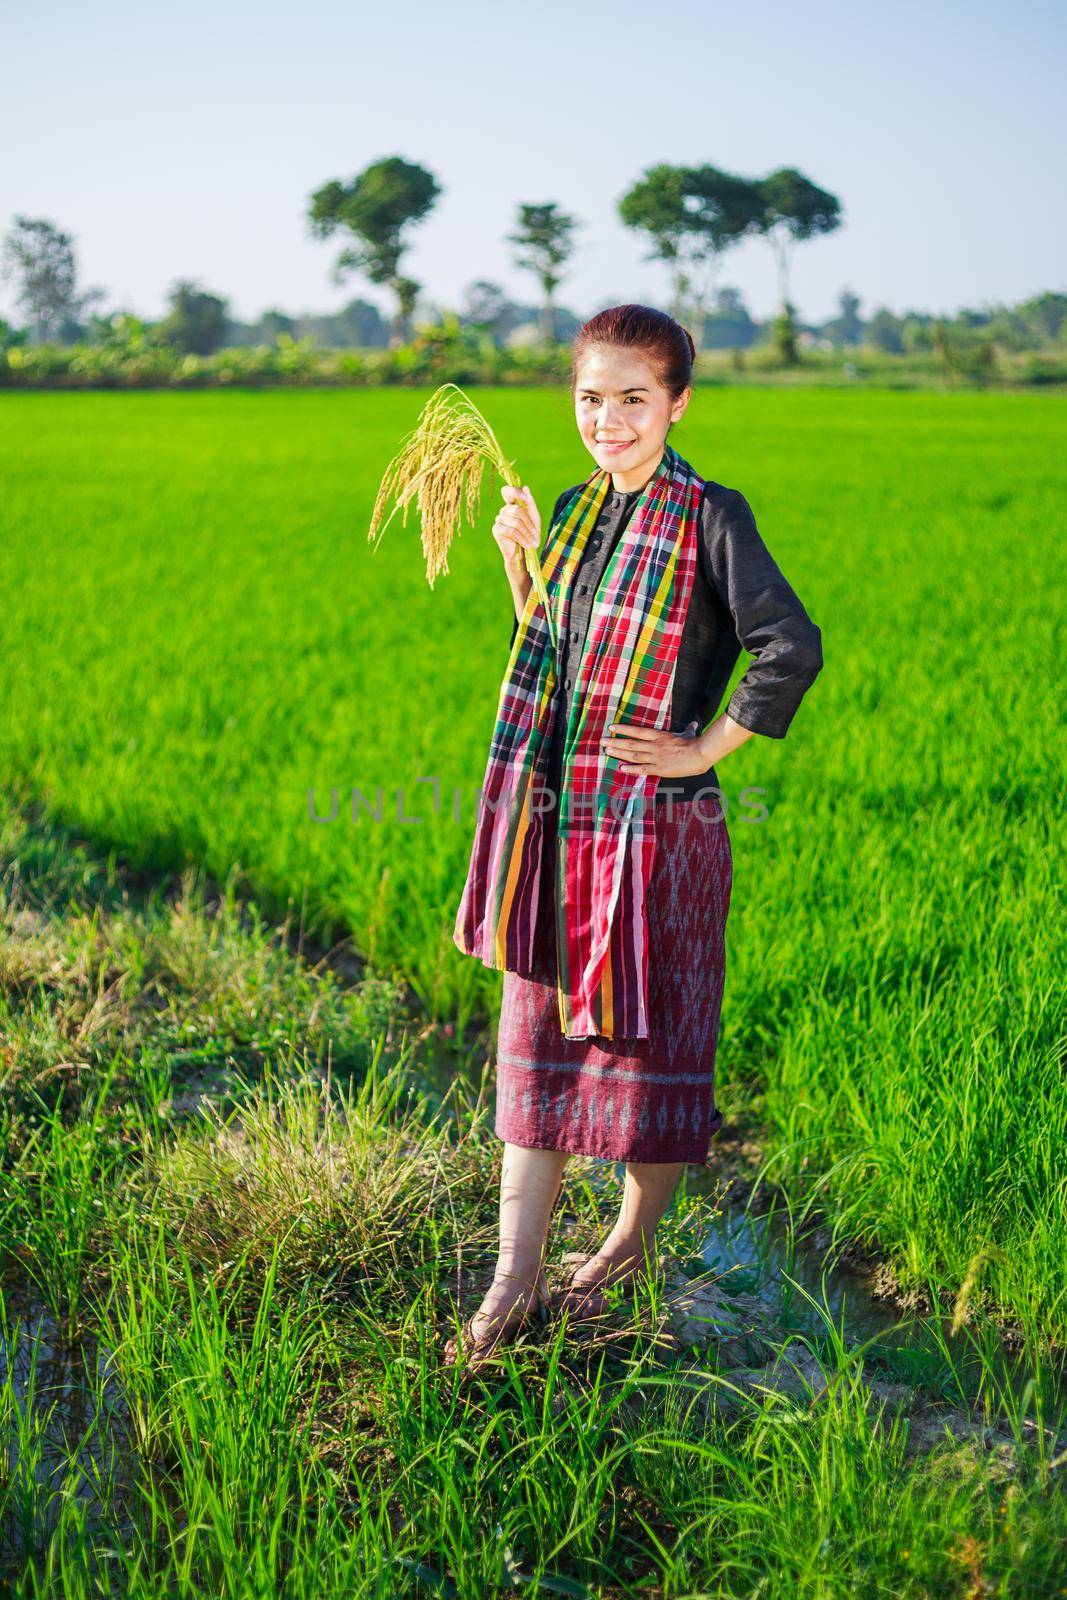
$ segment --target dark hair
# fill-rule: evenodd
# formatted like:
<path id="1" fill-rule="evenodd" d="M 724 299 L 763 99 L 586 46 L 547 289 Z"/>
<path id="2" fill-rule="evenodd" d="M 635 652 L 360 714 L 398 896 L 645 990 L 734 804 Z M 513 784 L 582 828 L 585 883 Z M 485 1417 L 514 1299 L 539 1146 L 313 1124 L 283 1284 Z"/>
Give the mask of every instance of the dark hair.
<path id="1" fill-rule="evenodd" d="M 597 313 L 580 328 L 574 339 L 572 349 L 572 387 L 576 384 L 579 364 L 589 347 L 595 345 L 615 345 L 637 350 L 651 357 L 660 381 L 675 400 L 690 382 L 696 353 L 693 340 L 687 329 L 669 315 L 646 305 L 627 303 L 608 308 Z"/>

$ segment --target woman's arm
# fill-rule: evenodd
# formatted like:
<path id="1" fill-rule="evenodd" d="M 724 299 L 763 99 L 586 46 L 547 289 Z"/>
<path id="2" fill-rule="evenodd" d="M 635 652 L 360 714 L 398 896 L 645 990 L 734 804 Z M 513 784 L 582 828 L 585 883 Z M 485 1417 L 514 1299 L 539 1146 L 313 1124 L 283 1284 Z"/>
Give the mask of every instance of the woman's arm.
<path id="1" fill-rule="evenodd" d="M 739 492 L 719 487 L 706 492 L 701 505 L 700 551 L 703 568 L 730 612 L 738 641 L 756 656 L 721 714 L 696 737 L 618 724 L 609 725 L 603 745 L 606 754 L 620 758 L 620 769 L 671 778 L 703 773 L 757 733 L 782 738 L 804 694 L 822 666 L 821 635 L 763 543 L 747 502 Z"/>
<path id="2" fill-rule="evenodd" d="M 821 633 L 778 566 L 759 533 L 750 506 L 742 493 L 731 489 L 706 494 L 702 510 L 702 536 L 711 578 L 731 613 L 739 643 L 755 657 L 735 689 L 725 709 L 726 718 L 752 732 L 783 739 L 802 700 L 823 666 Z M 729 737 L 728 723 L 720 736 Z M 704 738 L 718 725 L 713 722 Z"/>
<path id="3" fill-rule="evenodd" d="M 718 765 L 727 756 L 754 736 L 754 731 L 737 722 L 726 712 L 721 712 L 694 741 L 699 750 L 700 764 L 697 770 L 702 773 L 708 766 Z"/>
<path id="4" fill-rule="evenodd" d="M 518 626 L 532 583 L 532 579 L 523 562 L 520 568 L 514 570 L 505 564 L 508 580 L 511 587 L 515 614 L 509 644 L 509 649 L 515 638 Z M 563 504 L 573 490 L 566 490 L 558 497 L 549 520 L 549 530 L 555 521 Z"/>
<path id="5" fill-rule="evenodd" d="M 513 625 L 511 638 L 513 643 L 517 629 L 529 592 L 533 585 L 532 579 L 525 565 L 525 561 L 520 558 L 520 565 L 514 568 L 506 566 L 507 579 L 511 588 L 515 615 Z"/>

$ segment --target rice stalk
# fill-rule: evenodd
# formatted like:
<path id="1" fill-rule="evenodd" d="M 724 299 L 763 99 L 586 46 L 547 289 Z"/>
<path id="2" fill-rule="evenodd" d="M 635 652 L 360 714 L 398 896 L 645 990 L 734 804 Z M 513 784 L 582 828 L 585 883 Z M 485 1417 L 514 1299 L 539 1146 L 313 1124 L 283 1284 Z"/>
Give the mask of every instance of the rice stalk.
<path id="1" fill-rule="evenodd" d="M 376 497 L 367 539 L 376 546 L 398 509 L 404 526 L 413 500 L 420 516 L 422 545 L 430 588 L 440 573 L 448 574 L 447 553 L 451 540 L 459 534 L 463 510 L 472 526 L 478 509 L 483 469 L 487 464 L 493 476 L 518 489 L 522 484 L 512 462 L 505 456 L 489 423 L 468 395 L 454 383 L 444 383 L 436 389 L 384 473 Z M 547 591 L 535 549 L 527 548 L 523 550 L 527 569 L 545 612 L 553 650 L 557 641 Z M 391 500 L 392 510 L 385 514 Z"/>

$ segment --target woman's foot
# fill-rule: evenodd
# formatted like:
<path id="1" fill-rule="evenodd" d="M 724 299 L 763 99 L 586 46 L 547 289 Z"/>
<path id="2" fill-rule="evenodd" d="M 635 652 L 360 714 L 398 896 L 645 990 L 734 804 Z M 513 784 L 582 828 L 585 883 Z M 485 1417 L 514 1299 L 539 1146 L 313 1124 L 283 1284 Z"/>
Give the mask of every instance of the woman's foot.
<path id="1" fill-rule="evenodd" d="M 609 1305 L 608 1289 L 632 1277 L 645 1266 L 645 1248 L 641 1240 L 609 1237 L 597 1254 L 570 1274 L 563 1286 L 552 1298 L 553 1310 L 568 1311 L 572 1318 L 594 1318 L 604 1315 Z M 654 1264 L 654 1249 L 649 1247 L 650 1264 Z"/>
<path id="2" fill-rule="evenodd" d="M 478 1367 L 499 1348 L 512 1340 L 517 1332 L 539 1313 L 543 1314 L 547 1308 L 549 1295 L 547 1283 L 542 1269 L 533 1284 L 528 1276 L 497 1271 L 478 1310 L 463 1325 L 460 1338 L 452 1337 L 446 1343 L 443 1355 L 444 1365 L 456 1365 L 461 1353 L 467 1365 Z"/>

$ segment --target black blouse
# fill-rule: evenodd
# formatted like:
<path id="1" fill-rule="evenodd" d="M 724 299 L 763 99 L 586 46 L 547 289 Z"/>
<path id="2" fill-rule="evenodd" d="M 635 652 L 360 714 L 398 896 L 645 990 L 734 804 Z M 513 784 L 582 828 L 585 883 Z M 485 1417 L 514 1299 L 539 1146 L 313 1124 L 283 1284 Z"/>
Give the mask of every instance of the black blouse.
<path id="1" fill-rule="evenodd" d="M 759 533 L 749 503 L 739 491 L 706 480 L 700 506 L 698 560 L 676 661 L 669 730 L 700 732 L 714 719 L 742 645 L 755 656 L 724 709 L 734 720 L 752 731 L 774 738 L 784 737 L 803 697 L 823 666 L 821 633 L 770 554 Z M 574 691 L 575 670 L 586 635 L 592 602 L 608 562 L 642 490 L 609 490 L 572 580 L 567 635 L 559 640 L 557 710 L 546 784 L 559 795 L 565 733 Z M 659 780 L 653 803 L 687 800 L 718 786 L 713 766 L 701 774 Z M 553 522 L 567 500 L 581 485 L 574 485 L 558 497 L 551 518 Z M 512 643 L 519 626 L 513 619 Z"/>

